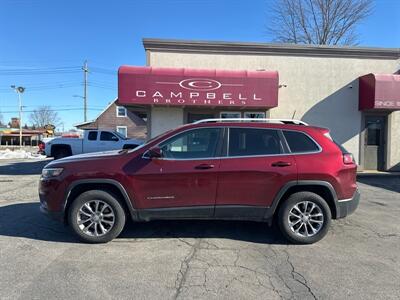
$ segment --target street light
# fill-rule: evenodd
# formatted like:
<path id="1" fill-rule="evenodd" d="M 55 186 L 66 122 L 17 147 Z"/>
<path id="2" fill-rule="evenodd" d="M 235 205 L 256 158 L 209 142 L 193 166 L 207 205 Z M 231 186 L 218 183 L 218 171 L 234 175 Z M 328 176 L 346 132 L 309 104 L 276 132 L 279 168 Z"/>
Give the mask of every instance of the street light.
<path id="1" fill-rule="evenodd" d="M 11 85 L 11 88 L 15 90 L 15 91 L 18 95 L 19 103 L 19 132 L 20 144 L 20 148 L 22 148 L 22 101 L 21 94 L 24 93 L 25 89 L 25 88 L 21 86 L 17 87 L 15 85 Z"/>

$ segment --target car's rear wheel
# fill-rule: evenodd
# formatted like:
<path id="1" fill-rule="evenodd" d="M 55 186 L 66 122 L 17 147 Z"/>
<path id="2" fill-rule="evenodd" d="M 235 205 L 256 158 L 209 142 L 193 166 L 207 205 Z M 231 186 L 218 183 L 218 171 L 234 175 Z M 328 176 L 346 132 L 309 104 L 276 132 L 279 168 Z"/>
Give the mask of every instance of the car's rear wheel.
<path id="1" fill-rule="evenodd" d="M 93 190 L 82 193 L 74 200 L 69 209 L 68 221 L 72 229 L 82 241 L 92 243 L 102 243 L 109 242 L 120 234 L 124 227 L 126 219 L 126 214 L 121 204 L 114 195 L 104 191 L 98 190 Z"/>
<path id="2" fill-rule="evenodd" d="M 285 238 L 293 243 L 304 244 L 310 244 L 321 240 L 326 234 L 329 228 L 331 220 L 331 212 L 329 207 L 325 200 L 320 196 L 311 192 L 298 192 L 289 196 L 289 197 L 281 206 L 278 213 L 278 223 L 281 231 Z"/>

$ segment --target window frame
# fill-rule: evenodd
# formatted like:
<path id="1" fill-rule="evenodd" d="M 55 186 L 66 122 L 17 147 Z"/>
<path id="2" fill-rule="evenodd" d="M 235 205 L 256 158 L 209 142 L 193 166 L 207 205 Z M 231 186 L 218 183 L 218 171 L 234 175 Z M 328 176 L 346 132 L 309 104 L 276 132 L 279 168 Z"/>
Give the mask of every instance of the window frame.
<path id="1" fill-rule="evenodd" d="M 290 155 L 300 155 L 313 154 L 322 152 L 322 148 L 318 142 L 312 137 L 307 133 L 299 130 L 285 129 L 281 129 L 282 137 L 285 143 Z M 318 150 L 309 151 L 303 152 L 292 152 L 286 138 L 284 134 L 284 131 L 289 131 L 298 133 L 302 134 L 306 136 L 317 146 Z"/>
<path id="2" fill-rule="evenodd" d="M 126 126 L 116 126 L 116 132 L 120 133 L 122 136 L 122 132 L 121 134 L 118 130 L 121 128 L 125 129 L 126 135 L 125 133 L 125 138 L 129 137 L 128 136 L 128 127 Z"/>
<path id="3" fill-rule="evenodd" d="M 127 117 L 127 111 L 126 107 L 122 106 L 116 106 L 116 117 L 120 118 Z M 125 113 L 124 115 L 119 115 L 119 109 L 122 108 L 123 108 Z"/>
<path id="4" fill-rule="evenodd" d="M 164 157 L 156 158 L 160 160 L 179 161 L 189 161 L 210 160 L 221 159 L 222 155 L 222 150 L 226 128 L 227 127 L 217 126 L 208 126 L 206 127 L 200 127 L 192 128 L 178 132 L 161 141 L 155 145 L 151 147 L 143 153 L 142 158 L 149 159 L 147 155 L 148 151 L 153 147 L 160 147 L 160 145 L 177 136 L 178 135 L 188 132 L 201 129 L 211 129 L 215 128 L 220 130 L 217 143 L 215 152 L 215 156 L 211 157 L 197 158 L 168 158 Z"/>

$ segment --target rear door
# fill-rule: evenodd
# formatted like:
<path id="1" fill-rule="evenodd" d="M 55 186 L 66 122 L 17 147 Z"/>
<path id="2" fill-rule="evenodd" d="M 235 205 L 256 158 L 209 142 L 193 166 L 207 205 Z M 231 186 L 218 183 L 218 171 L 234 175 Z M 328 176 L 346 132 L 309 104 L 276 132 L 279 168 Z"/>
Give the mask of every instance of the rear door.
<path id="1" fill-rule="evenodd" d="M 284 184 L 289 181 L 297 179 L 297 172 L 296 163 L 294 157 L 286 153 L 279 130 L 260 128 L 230 127 L 228 134 L 226 152 L 226 157 L 221 159 L 216 204 L 215 215 L 219 217 L 229 217 L 246 215 L 248 217 L 262 217 L 265 212 L 265 208 L 271 205 L 274 197 Z"/>
<path id="2" fill-rule="evenodd" d="M 99 141 L 98 143 L 99 136 L 99 132 L 94 130 L 91 130 L 87 132 L 87 134 L 82 141 L 82 147 L 83 147 L 82 151 L 83 153 L 87 153 L 99 151 Z"/>

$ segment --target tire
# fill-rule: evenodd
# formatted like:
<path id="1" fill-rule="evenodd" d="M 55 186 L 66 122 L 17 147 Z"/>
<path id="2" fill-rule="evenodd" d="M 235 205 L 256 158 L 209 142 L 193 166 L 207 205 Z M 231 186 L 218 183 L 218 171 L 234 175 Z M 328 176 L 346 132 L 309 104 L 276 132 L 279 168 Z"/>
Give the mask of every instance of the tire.
<path id="1" fill-rule="evenodd" d="M 83 193 L 76 198 L 71 205 L 68 212 L 68 223 L 71 227 L 74 233 L 78 236 L 81 241 L 89 243 L 106 243 L 117 237 L 123 229 L 126 221 L 126 214 L 124 209 L 115 196 L 107 192 L 100 190 L 92 190 Z M 86 206 L 89 205 L 90 209 Z"/>
<path id="2" fill-rule="evenodd" d="M 312 244 L 322 239 L 327 233 L 329 229 L 331 221 L 331 211 L 326 201 L 320 196 L 314 193 L 305 191 L 295 193 L 289 196 L 279 208 L 278 217 L 278 224 L 281 232 L 288 241 L 298 244 Z"/>
<path id="3" fill-rule="evenodd" d="M 64 148 L 60 148 L 62 149 L 56 149 L 54 152 L 54 156 L 53 154 L 54 160 L 55 160 L 70 156 L 71 156 L 71 154 L 69 150 Z"/>
<path id="4" fill-rule="evenodd" d="M 138 145 L 134 144 L 126 144 L 123 146 L 123 150 L 128 149 L 134 149 L 138 147 Z"/>

